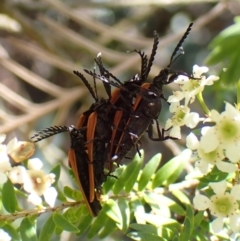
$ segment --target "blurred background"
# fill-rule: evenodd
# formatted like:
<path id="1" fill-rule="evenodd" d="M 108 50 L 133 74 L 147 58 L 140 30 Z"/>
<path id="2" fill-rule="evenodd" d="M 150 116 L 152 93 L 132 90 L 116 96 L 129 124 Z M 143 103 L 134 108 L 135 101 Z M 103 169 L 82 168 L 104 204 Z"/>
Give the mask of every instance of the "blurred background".
<path id="1" fill-rule="evenodd" d="M 134 49 L 143 50 L 150 56 L 153 40 L 153 30 L 157 31 L 160 37 L 160 41 L 149 81 L 163 68 L 168 65 L 172 52 L 189 24 L 193 22 L 193 29 L 183 45 L 185 54 L 178 59 L 172 67 L 177 70 L 181 70 L 190 74 L 194 64 L 202 66 L 210 51 L 208 46 L 212 39 L 224 29 L 233 23 L 233 18 L 240 14 L 240 6 L 239 1 L 197 1 L 193 0 L 149 1 L 131 0 L 112 1 L 46 0 L 1 0 L 0 5 L 0 133 L 8 134 L 8 141 L 15 136 L 20 140 L 28 140 L 33 133 L 48 126 L 59 125 L 75 125 L 80 114 L 89 108 L 94 101 L 86 88 L 78 77 L 73 74 L 73 69 L 82 72 L 84 68 L 92 70 L 94 66 L 94 58 L 101 52 L 104 65 L 123 82 L 127 80 L 140 71 L 140 60 L 139 55 L 133 52 Z M 66 158 L 66 154 L 69 147 L 68 134 L 63 134 L 37 144 L 40 150 L 34 155 L 46 161 L 46 169 L 60 161 L 67 167 L 67 162 L 63 162 Z M 141 142 L 145 152 L 145 159 L 147 160 L 156 153 L 163 153 L 164 161 L 179 153 L 184 143 L 184 133 L 188 133 L 187 128 L 183 133 L 183 139 L 177 141 L 151 142 L 146 135 Z M 224 99 L 234 102 L 234 94 L 223 96 L 221 83 L 209 88 L 205 93 L 210 108 L 214 106 L 222 106 Z M 163 127 L 169 115 L 168 106 L 165 101 L 159 120 Z M 106 96 L 101 82 L 97 81 L 97 88 L 99 96 Z M 168 97 L 175 86 L 171 85 L 164 88 L 164 96 Z M 218 74 L 218 65 L 210 68 L 209 74 Z M 197 103 L 195 107 L 198 112 L 203 113 Z M 86 75 L 89 82 L 93 83 L 90 77 Z M 63 173 L 63 180 L 68 176 Z"/>

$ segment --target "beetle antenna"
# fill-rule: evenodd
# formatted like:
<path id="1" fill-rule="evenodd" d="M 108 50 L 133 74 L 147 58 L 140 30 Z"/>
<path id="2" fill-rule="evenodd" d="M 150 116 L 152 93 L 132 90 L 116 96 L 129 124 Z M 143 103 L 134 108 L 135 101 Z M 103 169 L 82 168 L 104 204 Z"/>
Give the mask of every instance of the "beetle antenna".
<path id="1" fill-rule="evenodd" d="M 94 89 L 97 100 L 99 99 L 98 96 L 96 82 L 96 76 L 95 78 L 96 72 L 96 67 L 94 67 L 93 70 L 94 75 L 93 75 Z"/>
<path id="2" fill-rule="evenodd" d="M 73 71 L 73 73 L 79 77 L 83 82 L 88 89 L 95 101 L 99 100 L 98 99 L 96 95 L 96 92 L 95 94 L 93 89 L 94 88 L 92 88 L 87 80 L 82 73 L 81 73 L 77 71 Z"/>
<path id="3" fill-rule="evenodd" d="M 157 51 L 157 49 L 159 42 L 159 37 L 156 31 L 153 32 L 154 38 L 153 46 L 152 50 L 149 60 L 147 68 L 144 74 L 144 82 L 148 76 L 150 71 L 153 64 L 154 59 Z"/>
<path id="4" fill-rule="evenodd" d="M 142 83 L 145 79 L 145 74 L 147 70 L 148 64 L 148 59 L 146 54 L 145 53 L 145 52 L 138 50 L 135 49 L 134 51 L 140 55 L 141 61 L 141 74 L 140 78 Z"/>
<path id="5" fill-rule="evenodd" d="M 51 126 L 53 127 L 49 127 L 39 131 L 36 133 L 31 137 L 30 136 L 31 141 L 36 142 L 38 142 L 42 140 L 50 137 L 57 134 L 64 132 L 71 132 L 71 130 L 75 127 L 73 126 L 69 126 L 71 127 L 65 126 Z"/>
<path id="6" fill-rule="evenodd" d="M 98 67 L 101 75 L 102 76 L 108 80 L 109 80 L 109 73 L 110 72 L 106 71 L 105 67 L 104 67 L 102 62 L 101 53 L 98 54 L 96 59 L 94 59 L 96 64 L 97 64 Z M 111 98 L 111 85 L 108 83 L 104 81 L 102 81 L 106 92 L 109 98 L 110 100 Z"/>
<path id="7" fill-rule="evenodd" d="M 170 67 L 173 62 L 181 55 L 185 53 L 183 52 L 181 52 L 174 60 L 175 55 L 178 53 L 179 49 L 181 49 L 183 43 L 189 34 L 192 28 L 193 24 L 194 23 L 190 23 L 186 31 L 179 42 L 175 48 L 171 57 L 170 62 L 167 67 Z"/>

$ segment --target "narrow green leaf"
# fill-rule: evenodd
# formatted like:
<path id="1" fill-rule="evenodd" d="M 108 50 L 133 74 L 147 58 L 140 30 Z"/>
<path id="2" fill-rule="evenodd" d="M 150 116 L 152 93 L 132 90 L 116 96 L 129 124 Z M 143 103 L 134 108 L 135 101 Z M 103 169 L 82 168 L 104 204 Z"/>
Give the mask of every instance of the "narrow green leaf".
<path id="1" fill-rule="evenodd" d="M 104 226 L 106 222 L 109 218 L 107 217 L 106 213 L 108 209 L 109 208 L 105 205 L 104 205 L 100 213 L 99 214 L 92 223 L 90 227 L 90 229 L 88 233 L 87 237 L 90 239 L 96 236 L 98 233 Z"/>
<path id="2" fill-rule="evenodd" d="M 188 231 L 188 232 L 192 232 L 193 231 L 194 219 L 194 211 L 191 205 L 186 205 L 186 215 L 187 213 L 186 217 L 188 217 L 190 224 L 191 225 L 189 230 Z"/>
<path id="3" fill-rule="evenodd" d="M 107 181 L 105 182 L 104 183 L 102 187 L 103 193 L 105 194 L 112 190 L 113 185 L 115 184 L 118 178 L 117 176 L 115 177 L 113 177 L 109 176 L 108 178 L 107 176 Z"/>
<path id="4" fill-rule="evenodd" d="M 143 156 L 142 158 L 137 160 L 136 163 L 135 167 L 132 173 L 130 174 L 125 186 L 125 191 L 128 193 L 130 193 L 132 190 L 134 186 L 134 185 L 137 181 L 138 176 L 141 170 L 143 162 Z"/>
<path id="5" fill-rule="evenodd" d="M 80 191 L 69 188 L 71 187 L 65 186 L 64 187 L 64 193 L 67 197 L 72 199 L 78 201 L 82 199 L 82 195 Z"/>
<path id="6" fill-rule="evenodd" d="M 190 228 L 191 230 L 191 225 L 190 221 L 188 217 L 185 217 L 183 228 L 180 234 L 179 241 L 182 241 L 191 240 L 189 239 L 191 235 Z"/>
<path id="7" fill-rule="evenodd" d="M 130 226 L 130 228 L 134 230 L 139 231 L 146 233 L 150 233 L 156 235 L 158 234 L 158 228 L 155 226 L 148 224 L 144 224 L 132 223 Z"/>
<path id="8" fill-rule="evenodd" d="M 152 182 L 152 187 L 154 188 L 158 187 L 162 185 L 168 185 L 172 183 L 178 179 L 182 171 L 185 166 L 185 163 L 189 160 L 191 156 L 191 152 L 189 149 L 185 149 L 180 155 L 175 157 L 168 162 L 161 168 L 158 171 L 155 175 Z"/>
<path id="9" fill-rule="evenodd" d="M 77 233 L 78 236 L 82 235 L 90 226 L 92 222 L 93 218 L 89 213 L 87 215 L 83 215 L 78 218 L 80 219 L 79 222 L 78 229 L 81 231 Z"/>
<path id="10" fill-rule="evenodd" d="M 132 239 L 134 240 L 141 241 L 165 241 L 165 239 L 153 234 L 146 233 L 142 232 L 130 232 L 132 233 L 128 233 L 127 236 Z"/>
<path id="11" fill-rule="evenodd" d="M 35 224 L 31 223 L 28 217 L 27 217 L 23 219 L 20 225 L 20 230 L 21 238 L 22 240 L 33 241 L 37 241 L 37 237 Z"/>
<path id="12" fill-rule="evenodd" d="M 175 190 L 173 192 L 172 190 L 172 194 L 182 203 L 189 204 L 192 202 L 189 200 L 189 196 L 187 196 L 183 191 L 179 190 Z"/>
<path id="13" fill-rule="evenodd" d="M 202 221 L 204 217 L 204 211 L 199 211 L 194 217 L 194 226 L 196 227 L 200 226 L 200 224 Z"/>
<path id="14" fill-rule="evenodd" d="M 48 241 L 50 240 L 52 235 L 54 231 L 56 226 L 53 220 L 53 215 L 51 215 L 45 223 L 42 228 L 40 232 L 39 240 L 37 241 Z"/>
<path id="15" fill-rule="evenodd" d="M 122 218 L 121 229 L 124 232 L 122 233 L 127 233 L 128 228 L 130 223 L 130 210 L 127 200 L 124 198 L 122 198 L 118 200 L 118 203 Z"/>
<path id="16" fill-rule="evenodd" d="M 5 223 L 1 228 L 2 229 L 10 235 L 12 239 L 10 240 L 13 241 L 21 241 L 20 237 L 18 233 L 15 229 L 14 227 L 13 227 L 9 224 Z"/>
<path id="17" fill-rule="evenodd" d="M 68 220 L 70 220 L 68 221 L 75 224 L 77 223 L 79 219 L 76 215 L 76 212 L 75 207 L 71 207 L 67 209 L 63 214 L 64 217 Z"/>
<path id="18" fill-rule="evenodd" d="M 130 190 L 131 192 L 132 187 L 134 184 L 137 178 L 139 167 L 140 165 L 141 167 L 143 159 L 143 155 L 142 153 L 142 158 L 139 157 L 138 154 L 136 154 L 134 160 L 124 169 L 122 173 L 118 178 L 118 179 L 113 187 L 112 192 L 116 195 L 121 191 L 123 190 L 126 185 L 127 185 L 127 189 L 128 191 Z"/>
<path id="19" fill-rule="evenodd" d="M 66 231 L 75 233 L 79 232 L 78 228 L 70 222 L 62 215 L 58 214 L 60 213 L 55 212 L 53 215 L 53 220 L 56 225 Z"/>
<path id="20" fill-rule="evenodd" d="M 138 182 L 138 190 L 141 191 L 145 188 L 151 178 L 151 177 L 155 172 L 160 163 L 162 156 L 161 154 L 156 154 L 155 156 L 151 158 L 151 160 L 147 163 L 142 171 L 141 175 Z"/>
<path id="21" fill-rule="evenodd" d="M 108 218 L 105 222 L 103 226 L 103 228 L 100 232 L 99 235 L 99 239 L 102 239 L 108 236 L 113 233 L 116 229 L 116 225 L 114 221 L 113 220 Z"/>
<path id="22" fill-rule="evenodd" d="M 105 203 L 104 207 L 108 208 L 107 209 L 107 213 L 106 211 L 107 216 L 111 218 L 113 220 L 118 224 L 121 224 L 122 220 L 122 217 L 121 212 L 117 203 L 117 202 L 111 199 L 110 199 Z"/>
<path id="23" fill-rule="evenodd" d="M 3 185 L 2 192 L 2 202 L 5 209 L 10 213 L 14 213 L 18 209 L 17 205 L 17 201 L 16 196 L 12 182 L 8 179 Z"/>
<path id="24" fill-rule="evenodd" d="M 155 207 L 157 204 L 158 209 L 164 210 L 166 213 L 169 208 L 172 212 L 181 216 L 185 216 L 186 212 L 184 208 L 179 204 L 175 201 L 169 198 L 157 193 L 146 193 L 144 196 L 145 201 L 152 206 L 151 204 L 156 204 Z"/>
<path id="25" fill-rule="evenodd" d="M 66 196 L 64 194 L 57 184 L 54 185 L 54 186 L 56 189 L 58 196 L 57 194 L 57 199 L 62 202 L 66 202 L 67 200 Z"/>
<path id="26" fill-rule="evenodd" d="M 133 210 L 136 221 L 139 224 L 145 224 L 145 220 L 141 218 L 144 216 L 145 212 L 145 207 L 144 207 L 142 202 L 140 202 L 142 201 L 138 199 L 134 199 L 132 200 L 131 200 L 130 204 L 131 210 Z"/>

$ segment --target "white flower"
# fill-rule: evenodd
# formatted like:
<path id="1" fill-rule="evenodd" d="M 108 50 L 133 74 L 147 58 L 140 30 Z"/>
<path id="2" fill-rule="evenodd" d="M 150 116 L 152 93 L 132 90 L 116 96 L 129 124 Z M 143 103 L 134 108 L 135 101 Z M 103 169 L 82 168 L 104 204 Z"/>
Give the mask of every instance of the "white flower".
<path id="1" fill-rule="evenodd" d="M 55 179 L 55 175 L 51 173 L 46 175 L 42 170 L 29 170 L 27 171 L 27 175 L 28 177 L 24 180 L 24 184 L 23 187 L 26 192 L 30 193 L 28 199 L 32 204 L 39 205 L 42 203 L 42 199 L 39 197 L 43 195 L 46 202 L 51 206 L 53 206 L 55 202 L 57 196 L 57 192 L 55 188 L 50 186 L 54 183 Z"/>
<path id="2" fill-rule="evenodd" d="M 194 64 L 193 69 L 193 78 L 190 78 L 186 76 L 180 75 L 176 79 L 174 82 L 180 84 L 180 87 L 182 91 L 182 93 L 180 93 L 180 91 L 174 93 L 174 96 L 170 96 L 168 100 L 170 102 L 175 101 L 179 101 L 185 97 L 185 105 L 188 105 L 188 103 L 192 103 L 195 99 L 196 95 L 204 90 L 204 86 L 207 85 L 212 85 L 214 81 L 218 80 L 220 78 L 216 76 L 211 75 L 207 79 L 203 74 L 209 71 L 207 67 L 200 67 Z"/>
<path id="3" fill-rule="evenodd" d="M 197 150 L 197 152 L 199 159 L 196 163 L 195 165 L 203 174 L 207 174 L 212 168 L 216 164 L 217 168 L 223 172 L 231 173 L 237 170 L 237 169 L 236 165 L 228 162 L 224 161 L 225 156 L 224 153 L 224 149 L 220 146 L 218 146 L 215 150 L 206 153 L 201 147 L 197 138 L 192 132 L 189 136 L 188 134 L 186 141 L 187 141 L 187 147 L 193 150 Z M 207 128 L 205 128 L 203 132 L 205 132 Z"/>
<path id="4" fill-rule="evenodd" d="M 0 241 L 11 241 L 12 239 L 7 232 L 6 232 L 2 229 L 0 229 Z"/>
<path id="5" fill-rule="evenodd" d="M 7 154 L 7 150 L 6 145 L 0 144 L 0 184 L 2 184 L 6 182 L 7 181 L 7 177 L 5 173 L 11 170 L 12 168 L 10 163 L 9 158 Z M 3 137 L 2 139 L 4 139 Z"/>
<path id="6" fill-rule="evenodd" d="M 227 185 L 226 181 L 222 181 L 217 183 L 210 183 L 210 185 L 213 190 L 215 194 L 209 198 L 203 195 L 196 195 L 193 200 L 194 207 L 199 210 L 204 210 L 209 209 L 212 215 L 218 217 L 210 224 L 214 232 L 219 232 L 222 230 L 225 218 L 229 218 L 230 222 L 229 224 L 231 229 L 235 232 L 240 231 L 239 226 L 240 228 L 239 221 L 239 212 L 238 205 L 237 201 L 240 200 L 240 184 L 233 187 L 230 193 L 226 192 Z M 236 223 L 236 219 L 238 222 Z"/>
<path id="7" fill-rule="evenodd" d="M 212 127 L 208 127 L 208 129 L 204 131 L 203 135 L 200 141 L 200 145 L 204 152 L 210 152 L 216 149 L 220 145 L 224 149 L 226 153 L 226 157 L 232 162 L 236 162 L 240 160 L 240 154 L 239 150 L 240 146 L 240 112 L 234 107 L 228 103 L 226 103 L 225 111 L 220 114 L 215 111 L 211 111 L 212 115 L 211 116 L 212 120 L 216 122 L 216 125 Z"/>
<path id="8" fill-rule="evenodd" d="M 197 125 L 199 121 L 199 117 L 198 113 L 193 113 L 195 112 L 190 113 L 190 109 L 186 106 L 177 106 L 175 102 L 174 104 L 174 109 L 175 113 L 173 114 L 172 118 L 167 120 L 165 127 L 165 130 L 167 130 L 171 128 L 170 133 L 169 135 L 172 137 L 179 138 L 180 140 L 181 136 L 180 127 L 184 125 L 188 126 L 189 128 L 193 128 Z"/>
<path id="9" fill-rule="evenodd" d="M 7 147 L 7 151 L 8 153 L 11 157 L 16 163 L 19 163 L 27 159 L 31 156 L 32 156 L 35 150 L 34 143 L 30 142 L 22 141 L 18 141 L 16 137 L 15 137 L 8 143 Z"/>
<path id="10" fill-rule="evenodd" d="M 38 206 L 42 204 L 42 200 L 36 193 L 32 193 L 28 195 L 28 197 L 27 201 L 32 204 L 36 206 Z"/>
<path id="11" fill-rule="evenodd" d="M 53 207 L 55 203 L 55 201 L 57 197 L 58 194 L 55 188 L 53 187 L 51 187 L 47 189 L 44 193 L 44 197 L 45 201 L 49 204 L 49 206 Z"/>
<path id="12" fill-rule="evenodd" d="M 204 67 L 197 66 L 199 65 L 194 65 L 193 68 L 193 76 L 196 78 L 201 78 L 203 74 L 208 72 L 209 71 L 208 67 L 202 66 Z"/>
<path id="13" fill-rule="evenodd" d="M 40 170 L 27 170 L 27 172 L 28 178 L 25 179 L 24 186 L 23 185 L 24 190 L 30 193 L 36 193 L 40 196 L 49 188 L 54 181 L 52 177 L 54 174 L 48 175 L 45 174 L 44 171 Z"/>
<path id="14" fill-rule="evenodd" d="M 21 165 L 17 166 L 16 166 L 11 169 L 8 175 L 9 178 L 13 184 L 23 184 L 27 175 L 26 168 L 23 166 L 19 166 Z"/>
<path id="15" fill-rule="evenodd" d="M 35 170 L 40 170 L 43 166 L 43 165 L 42 161 L 38 158 L 32 158 L 28 160 L 28 169 Z"/>

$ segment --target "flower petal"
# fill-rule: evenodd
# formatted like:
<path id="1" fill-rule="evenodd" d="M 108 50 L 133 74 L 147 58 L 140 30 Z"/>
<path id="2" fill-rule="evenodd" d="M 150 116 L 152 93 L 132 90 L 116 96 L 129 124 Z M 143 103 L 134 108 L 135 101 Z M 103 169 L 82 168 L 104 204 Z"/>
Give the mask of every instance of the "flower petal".
<path id="1" fill-rule="evenodd" d="M 223 181 L 217 182 L 213 182 L 209 183 L 209 185 L 213 190 L 216 194 L 223 194 L 225 191 L 227 187 L 227 183 L 224 179 Z"/>
<path id="2" fill-rule="evenodd" d="M 49 206 L 53 207 L 55 203 L 56 199 L 56 198 L 58 194 L 55 188 L 53 187 L 48 188 L 43 194 L 44 196 L 45 201 L 49 204 Z"/>
<path id="3" fill-rule="evenodd" d="M 231 216 L 230 215 L 229 221 L 230 221 L 229 223 L 230 227 L 233 232 L 240 232 L 240 214 L 235 214 Z"/>
<path id="4" fill-rule="evenodd" d="M 228 173 L 232 173 L 236 171 L 237 169 L 236 165 L 234 164 L 222 161 L 220 161 L 216 163 L 217 168 L 221 171 L 224 172 Z"/>
<path id="5" fill-rule="evenodd" d="M 221 231 L 223 227 L 223 218 L 219 217 L 217 218 L 211 223 L 211 227 L 214 232 L 217 233 Z"/>
<path id="6" fill-rule="evenodd" d="M 240 185 L 236 185 L 232 187 L 231 191 L 231 195 L 232 195 L 238 200 L 240 200 Z"/>
<path id="7" fill-rule="evenodd" d="M 199 142 L 195 134 L 191 132 L 186 138 L 186 145 L 189 149 L 194 150 L 196 150 L 198 148 L 199 144 Z"/>
<path id="8" fill-rule="evenodd" d="M 196 195 L 193 200 L 194 207 L 198 210 L 205 210 L 209 207 L 211 202 L 210 199 L 203 195 Z"/>

